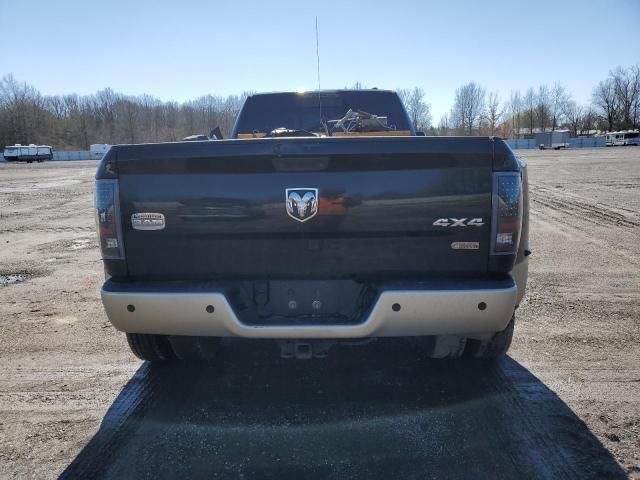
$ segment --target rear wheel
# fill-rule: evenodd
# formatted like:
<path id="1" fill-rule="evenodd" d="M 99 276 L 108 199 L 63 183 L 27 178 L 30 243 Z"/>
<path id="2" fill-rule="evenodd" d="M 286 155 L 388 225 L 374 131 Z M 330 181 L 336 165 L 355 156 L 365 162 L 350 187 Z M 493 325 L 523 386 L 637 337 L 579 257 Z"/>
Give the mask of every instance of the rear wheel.
<path id="1" fill-rule="evenodd" d="M 170 359 L 174 356 L 170 345 L 166 337 L 158 335 L 145 334 L 127 333 L 127 340 L 131 350 L 137 357 L 143 360 L 154 362 L 171 360 Z"/>
<path id="2" fill-rule="evenodd" d="M 479 340 L 471 339 L 467 340 L 466 348 L 464 353 L 466 357 L 485 359 L 494 359 L 506 354 L 511 344 L 514 330 L 515 314 L 505 329 L 494 334 L 492 338 L 488 340 Z"/>

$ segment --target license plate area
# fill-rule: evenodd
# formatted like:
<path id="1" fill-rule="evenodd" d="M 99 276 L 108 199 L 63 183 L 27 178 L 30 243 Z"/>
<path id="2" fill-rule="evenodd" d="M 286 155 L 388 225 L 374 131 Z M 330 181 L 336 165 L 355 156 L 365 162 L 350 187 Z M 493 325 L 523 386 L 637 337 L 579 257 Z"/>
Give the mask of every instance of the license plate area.
<path id="1" fill-rule="evenodd" d="M 255 326 L 354 325 L 364 322 L 377 294 L 376 287 L 351 280 L 279 280 L 277 281 L 248 281 L 238 282 L 227 290 L 227 297 L 235 313 L 243 324 Z"/>

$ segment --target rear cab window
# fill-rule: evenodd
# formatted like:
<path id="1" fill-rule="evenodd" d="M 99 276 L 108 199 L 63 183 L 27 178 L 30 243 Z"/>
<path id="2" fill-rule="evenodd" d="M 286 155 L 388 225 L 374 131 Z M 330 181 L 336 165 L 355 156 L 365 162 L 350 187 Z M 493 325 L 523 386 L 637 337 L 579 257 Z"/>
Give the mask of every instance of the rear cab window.
<path id="1" fill-rule="evenodd" d="M 350 110 L 360 110 L 374 115 L 387 117 L 387 125 L 393 129 L 414 132 L 401 101 L 395 92 L 376 90 L 362 91 L 355 90 L 351 91 L 321 92 L 287 93 L 258 94 L 248 97 L 238 117 L 231 137 L 236 139 L 239 134 L 266 134 L 277 128 L 284 128 L 314 132 L 322 131 L 321 118 L 324 123 L 342 118 Z"/>

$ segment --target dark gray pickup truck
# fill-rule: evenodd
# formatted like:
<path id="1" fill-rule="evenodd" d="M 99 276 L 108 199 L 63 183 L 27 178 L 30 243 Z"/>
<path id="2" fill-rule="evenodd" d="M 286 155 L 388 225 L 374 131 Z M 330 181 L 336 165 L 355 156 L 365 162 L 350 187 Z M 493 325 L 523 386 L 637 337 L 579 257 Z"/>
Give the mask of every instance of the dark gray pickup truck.
<path id="1" fill-rule="evenodd" d="M 103 157 L 96 174 L 96 219 L 107 278 L 100 293 L 109 319 L 117 329 L 126 332 L 131 349 L 140 358 L 153 361 L 210 359 L 223 336 L 275 340 L 283 356 L 301 358 L 323 356 L 332 344 L 381 337 L 420 337 L 426 355 L 436 358 L 494 358 L 507 352 L 513 335 L 514 313 L 523 296 L 527 279 L 528 211 L 526 167 L 502 139 L 491 137 L 427 137 L 416 134 L 396 93 L 382 90 L 306 92 L 253 95 L 245 101 L 230 139 L 115 146 Z"/>

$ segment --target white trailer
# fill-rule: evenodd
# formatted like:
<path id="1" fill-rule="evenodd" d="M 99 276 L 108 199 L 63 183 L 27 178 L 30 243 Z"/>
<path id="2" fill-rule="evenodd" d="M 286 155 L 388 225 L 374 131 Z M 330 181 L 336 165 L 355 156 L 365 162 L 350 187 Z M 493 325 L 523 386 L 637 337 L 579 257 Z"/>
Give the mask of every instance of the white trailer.
<path id="1" fill-rule="evenodd" d="M 557 149 L 555 150 L 569 148 L 569 130 L 556 130 L 554 131 L 536 133 L 535 139 L 539 149 L 543 150 L 546 149 Z"/>
<path id="2" fill-rule="evenodd" d="M 45 160 L 51 160 L 53 157 L 53 150 L 51 146 L 29 144 L 31 145 L 25 146 L 19 144 L 11 146 L 6 146 L 3 153 L 5 160 L 9 162 L 14 161 L 24 161 L 31 164 L 34 161 L 41 162 Z"/>
<path id="3" fill-rule="evenodd" d="M 111 146 L 112 145 L 106 144 L 93 144 L 91 145 L 90 146 L 90 154 L 91 158 L 101 159 L 104 156 Z"/>

